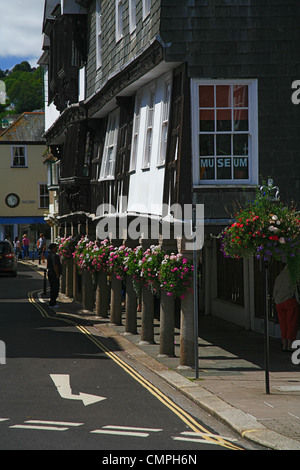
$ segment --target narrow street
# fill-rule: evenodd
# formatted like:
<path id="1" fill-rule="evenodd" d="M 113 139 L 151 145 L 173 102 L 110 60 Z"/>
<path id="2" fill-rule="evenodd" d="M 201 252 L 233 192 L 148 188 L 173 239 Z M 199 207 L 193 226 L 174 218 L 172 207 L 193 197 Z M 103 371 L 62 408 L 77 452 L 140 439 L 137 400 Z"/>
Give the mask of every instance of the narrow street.
<path id="1" fill-rule="evenodd" d="M 68 450 L 137 451 L 131 455 L 139 455 L 138 450 L 149 451 L 167 451 L 173 455 L 197 456 L 198 451 L 206 449 L 215 450 L 254 448 L 252 444 L 243 442 L 228 429 L 205 413 L 149 371 L 136 364 L 119 351 L 114 351 L 112 342 L 96 332 L 90 324 L 77 324 L 67 319 L 55 318 L 44 304 L 39 303 L 37 293 L 42 290 L 42 276 L 33 269 L 19 263 L 18 278 L 0 277 L 0 339 L 6 344 L 6 365 L 0 365 L 0 387 L 2 399 L 0 405 L 0 449 Z"/>

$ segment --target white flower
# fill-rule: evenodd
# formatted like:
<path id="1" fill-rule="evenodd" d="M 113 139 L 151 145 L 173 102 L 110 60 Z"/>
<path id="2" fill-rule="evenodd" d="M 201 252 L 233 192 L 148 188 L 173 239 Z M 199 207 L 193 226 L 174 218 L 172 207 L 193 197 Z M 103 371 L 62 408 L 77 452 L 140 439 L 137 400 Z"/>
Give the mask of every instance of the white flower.
<path id="1" fill-rule="evenodd" d="M 273 220 L 275 221 L 279 219 L 278 218 L 276 215 L 273 215 L 272 217 L 272 221 Z"/>
<path id="2" fill-rule="evenodd" d="M 285 242 L 285 238 L 284 237 L 280 237 L 279 239 L 279 243 L 284 244 Z"/>
<path id="3" fill-rule="evenodd" d="M 275 228 L 274 226 L 269 226 L 268 230 L 272 232 L 276 229 Z"/>

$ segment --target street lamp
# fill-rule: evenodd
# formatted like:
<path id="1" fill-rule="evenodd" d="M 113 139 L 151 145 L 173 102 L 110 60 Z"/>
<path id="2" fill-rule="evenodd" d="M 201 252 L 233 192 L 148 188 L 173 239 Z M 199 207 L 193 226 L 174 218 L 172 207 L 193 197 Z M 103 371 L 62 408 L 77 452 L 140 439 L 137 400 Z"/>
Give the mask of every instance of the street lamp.
<path id="1" fill-rule="evenodd" d="M 269 327 L 268 323 L 269 301 L 269 269 L 268 262 L 269 261 L 265 260 L 264 265 L 264 280 L 265 302 L 265 306 L 264 329 L 264 338 L 265 360 L 265 381 L 266 393 L 270 395 L 269 374 Z M 279 202 L 280 198 L 279 193 L 279 189 L 277 186 L 273 186 L 273 180 L 269 178 L 268 181 L 267 190 L 268 194 L 267 195 L 268 199 L 272 202 Z M 265 187 L 261 185 L 260 190 L 261 194 L 264 190 L 265 192 Z"/>

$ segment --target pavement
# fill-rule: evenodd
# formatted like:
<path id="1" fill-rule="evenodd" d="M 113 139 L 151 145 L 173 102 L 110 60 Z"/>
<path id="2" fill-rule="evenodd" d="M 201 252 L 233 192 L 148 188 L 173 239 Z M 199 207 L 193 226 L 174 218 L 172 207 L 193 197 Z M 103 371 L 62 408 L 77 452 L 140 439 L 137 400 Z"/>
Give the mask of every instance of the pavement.
<path id="1" fill-rule="evenodd" d="M 199 316 L 199 337 L 198 341 L 199 361 L 198 378 L 194 368 L 179 368 L 179 352 L 180 334 L 179 329 L 175 329 L 175 357 L 160 357 L 159 352 L 159 319 L 155 320 L 154 330 L 155 344 L 140 344 L 140 333 L 141 313 L 138 311 L 138 334 L 125 334 L 125 317 L 122 326 L 111 325 L 109 318 L 98 318 L 94 312 L 84 311 L 79 303 L 61 293 L 57 301 L 60 307 L 57 311 L 57 316 L 73 318 L 78 320 L 87 321 L 105 336 L 110 338 L 130 356 L 141 363 L 213 416 L 227 425 L 241 436 L 268 449 L 279 450 L 300 450 L 300 366 L 292 363 L 292 352 L 281 352 L 280 339 L 269 338 L 269 373 L 265 372 L 264 335 L 240 327 L 213 316 Z M 44 268 L 35 261 L 36 269 Z M 27 264 L 33 265 L 32 261 Z"/>

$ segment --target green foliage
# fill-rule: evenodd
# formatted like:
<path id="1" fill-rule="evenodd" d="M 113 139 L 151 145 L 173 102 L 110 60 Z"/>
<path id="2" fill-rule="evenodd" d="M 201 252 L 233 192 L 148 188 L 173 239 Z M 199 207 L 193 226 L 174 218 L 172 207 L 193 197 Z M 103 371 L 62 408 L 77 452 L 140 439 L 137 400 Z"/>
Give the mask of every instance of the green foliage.
<path id="1" fill-rule="evenodd" d="M 43 80 L 40 66 L 37 68 L 31 68 L 28 62 L 25 61 L 20 64 L 17 64 L 13 69 L 11 73 L 0 71 L 0 75 L 6 86 L 6 92 L 10 103 L 14 105 L 16 113 L 20 114 L 24 112 L 29 112 L 37 109 L 41 109 L 44 107 L 43 100 Z"/>

